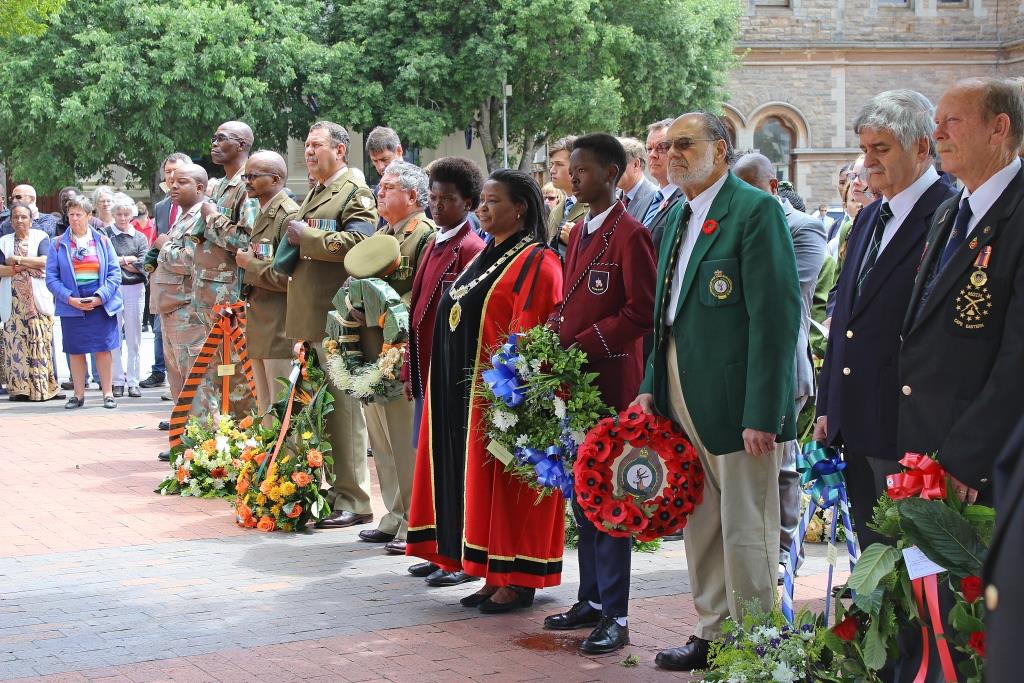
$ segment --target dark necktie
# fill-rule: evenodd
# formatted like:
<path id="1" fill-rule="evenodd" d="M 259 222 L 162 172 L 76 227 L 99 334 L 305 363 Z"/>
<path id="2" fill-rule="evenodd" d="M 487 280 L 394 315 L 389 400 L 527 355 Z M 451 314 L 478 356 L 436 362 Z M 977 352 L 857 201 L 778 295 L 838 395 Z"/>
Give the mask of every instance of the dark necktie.
<path id="1" fill-rule="evenodd" d="M 645 227 L 649 227 L 653 219 L 658 212 L 665 197 L 661 190 L 658 190 L 654 196 L 650 205 L 645 214 L 642 222 Z"/>
<path id="2" fill-rule="evenodd" d="M 688 229 L 688 223 L 692 214 L 692 210 L 688 201 L 682 210 L 677 230 L 673 238 L 669 252 L 669 257 L 665 274 L 665 279 L 663 289 L 664 303 L 660 318 L 656 321 L 659 323 L 665 320 L 665 309 L 671 304 L 671 285 L 678 267 L 679 251 L 684 236 Z"/>
<path id="3" fill-rule="evenodd" d="M 629 205 L 631 201 L 631 199 L 629 195 L 625 193 L 622 194 L 621 200 L 625 208 L 629 209 L 628 208 Z"/>
<path id="4" fill-rule="evenodd" d="M 857 295 L 859 296 L 867 279 L 877 260 L 881 246 L 881 242 L 886 226 L 893 215 L 888 202 L 884 202 L 881 206 L 877 219 L 876 219 L 868 249 L 865 255 L 857 282 Z"/>
<path id="5" fill-rule="evenodd" d="M 959 247 L 964 243 L 968 232 L 969 222 L 973 214 L 969 200 L 965 199 L 961 203 L 951 232 L 947 243 L 941 255 L 936 271 L 936 276 L 942 271 Z"/>

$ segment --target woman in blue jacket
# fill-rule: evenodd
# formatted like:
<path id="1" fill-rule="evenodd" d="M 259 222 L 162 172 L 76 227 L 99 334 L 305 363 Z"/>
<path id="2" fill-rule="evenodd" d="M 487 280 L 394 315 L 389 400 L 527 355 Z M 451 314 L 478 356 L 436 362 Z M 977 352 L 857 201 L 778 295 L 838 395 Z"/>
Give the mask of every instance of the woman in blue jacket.
<path id="1" fill-rule="evenodd" d="M 117 315 L 123 308 L 121 292 L 121 271 L 113 245 L 105 234 L 89 226 L 92 205 L 86 197 L 76 194 L 66 203 L 69 228 L 62 236 L 52 240 L 46 264 L 46 286 L 54 296 L 56 313 L 61 319 L 64 352 L 70 355 L 74 394 L 65 405 L 66 410 L 83 406 L 87 375 L 86 354 L 95 354 L 105 408 L 116 408 L 117 404 L 112 394 L 112 364 L 111 351 L 120 346 L 120 336 L 117 326 Z"/>

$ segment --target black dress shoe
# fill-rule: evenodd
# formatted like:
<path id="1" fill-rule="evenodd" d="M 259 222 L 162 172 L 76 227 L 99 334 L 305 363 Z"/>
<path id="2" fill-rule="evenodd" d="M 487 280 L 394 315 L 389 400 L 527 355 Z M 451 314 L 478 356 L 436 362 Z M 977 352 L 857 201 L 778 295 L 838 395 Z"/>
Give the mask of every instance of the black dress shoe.
<path id="1" fill-rule="evenodd" d="M 520 608 L 531 607 L 534 601 L 535 589 L 515 586 L 508 586 L 515 592 L 516 596 L 513 600 L 506 602 L 494 602 L 493 595 L 479 605 L 479 611 L 483 613 L 492 614 L 505 613 Z"/>
<path id="2" fill-rule="evenodd" d="M 602 618 L 601 611 L 593 608 L 588 601 L 579 601 L 566 612 L 546 617 L 543 623 L 544 628 L 550 630 L 571 630 L 586 627 L 592 628 L 598 625 Z"/>
<path id="3" fill-rule="evenodd" d="M 385 544 L 384 548 L 386 553 L 392 555 L 406 555 L 406 541 L 397 539 Z"/>
<path id="4" fill-rule="evenodd" d="M 492 590 L 488 591 L 486 587 L 480 591 L 460 599 L 460 603 L 463 607 L 472 608 L 477 608 L 483 603 L 487 601 L 496 590 Z"/>
<path id="5" fill-rule="evenodd" d="M 691 671 L 697 669 L 706 669 L 708 665 L 708 657 L 710 641 L 699 638 L 694 635 L 689 638 L 685 646 L 663 650 L 656 655 L 655 663 L 657 667 L 675 671 Z"/>
<path id="6" fill-rule="evenodd" d="M 70 390 L 74 389 L 74 386 L 73 382 L 67 381 L 69 382 L 63 382 L 60 384 L 60 388 L 64 390 Z"/>
<path id="7" fill-rule="evenodd" d="M 579 647 L 580 652 L 587 654 L 606 654 L 616 651 L 629 644 L 629 633 L 628 626 L 620 626 L 614 617 L 602 617 L 601 621 L 591 634 L 583 641 Z"/>
<path id="8" fill-rule="evenodd" d="M 170 427 L 170 425 L 169 421 L 160 421 L 158 424 L 158 429 L 162 431 L 169 431 Z"/>
<path id="9" fill-rule="evenodd" d="M 338 511 L 319 521 L 315 524 L 315 528 L 322 529 L 333 529 L 344 528 L 356 525 L 363 524 L 373 521 L 373 513 L 361 514 L 348 511 Z"/>
<path id="10" fill-rule="evenodd" d="M 359 539 L 366 542 L 375 543 L 386 543 L 394 539 L 395 535 L 380 531 L 379 529 L 373 529 L 371 530 L 363 530 L 358 533 Z"/>
<path id="11" fill-rule="evenodd" d="M 407 570 L 412 576 L 419 578 L 424 578 L 434 573 L 440 569 L 437 565 L 430 562 L 422 562 L 410 566 Z"/>
<path id="12" fill-rule="evenodd" d="M 124 386 L 123 385 L 117 386 L 112 387 L 112 395 L 116 398 L 123 397 L 124 393 Z"/>
<path id="13" fill-rule="evenodd" d="M 143 388 L 151 388 L 163 386 L 165 383 L 165 376 L 161 373 L 157 372 L 153 372 L 150 376 L 140 382 L 139 386 Z"/>
<path id="14" fill-rule="evenodd" d="M 432 587 L 446 587 L 458 585 L 463 583 L 477 581 L 480 577 L 475 577 L 467 574 L 463 571 L 447 572 L 439 568 L 437 571 L 425 578 L 426 584 Z"/>
<path id="15" fill-rule="evenodd" d="M 169 462 L 170 458 L 170 454 L 169 451 L 163 451 L 158 454 L 158 460 L 164 462 Z"/>

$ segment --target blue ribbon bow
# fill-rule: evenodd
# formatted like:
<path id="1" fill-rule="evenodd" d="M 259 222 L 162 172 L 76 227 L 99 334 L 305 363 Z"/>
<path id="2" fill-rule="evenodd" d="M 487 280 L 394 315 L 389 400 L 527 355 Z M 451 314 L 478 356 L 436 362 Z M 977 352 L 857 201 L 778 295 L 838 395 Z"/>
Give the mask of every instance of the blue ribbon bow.
<path id="1" fill-rule="evenodd" d="M 482 372 L 482 377 L 495 396 L 509 407 L 516 407 L 524 401 L 526 396 L 526 388 L 516 371 L 514 366 L 520 357 L 516 352 L 517 334 L 512 334 L 507 342 L 491 358 L 493 369 Z"/>
<path id="2" fill-rule="evenodd" d="M 805 445 L 804 449 L 797 455 L 796 467 L 801 476 L 801 486 L 812 483 L 810 494 L 821 507 L 827 507 L 835 504 L 839 500 L 841 491 L 845 490 L 845 481 L 842 472 L 846 468 L 846 463 L 842 461 L 838 449 L 826 447 L 819 442 L 812 442 Z"/>
<path id="3" fill-rule="evenodd" d="M 573 477 L 566 472 L 561 447 L 553 445 L 548 447 L 545 451 L 529 447 L 521 447 L 516 450 L 515 456 L 521 464 L 532 466 L 537 476 L 537 481 L 541 486 L 559 489 L 566 500 L 572 500 L 573 492 Z"/>

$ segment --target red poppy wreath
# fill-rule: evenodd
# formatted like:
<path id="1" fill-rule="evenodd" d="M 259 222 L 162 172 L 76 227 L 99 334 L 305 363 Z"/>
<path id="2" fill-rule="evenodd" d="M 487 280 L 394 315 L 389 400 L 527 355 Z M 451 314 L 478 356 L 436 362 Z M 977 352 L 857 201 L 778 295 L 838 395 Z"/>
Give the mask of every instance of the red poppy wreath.
<path id="1" fill-rule="evenodd" d="M 643 542 L 674 533 L 685 527 L 688 517 L 702 500 L 704 472 L 692 443 L 665 418 L 644 412 L 633 405 L 617 416 L 604 418 L 589 432 L 579 449 L 574 467 L 576 499 L 586 516 L 596 527 L 613 536 L 622 537 L 633 536 Z"/>

